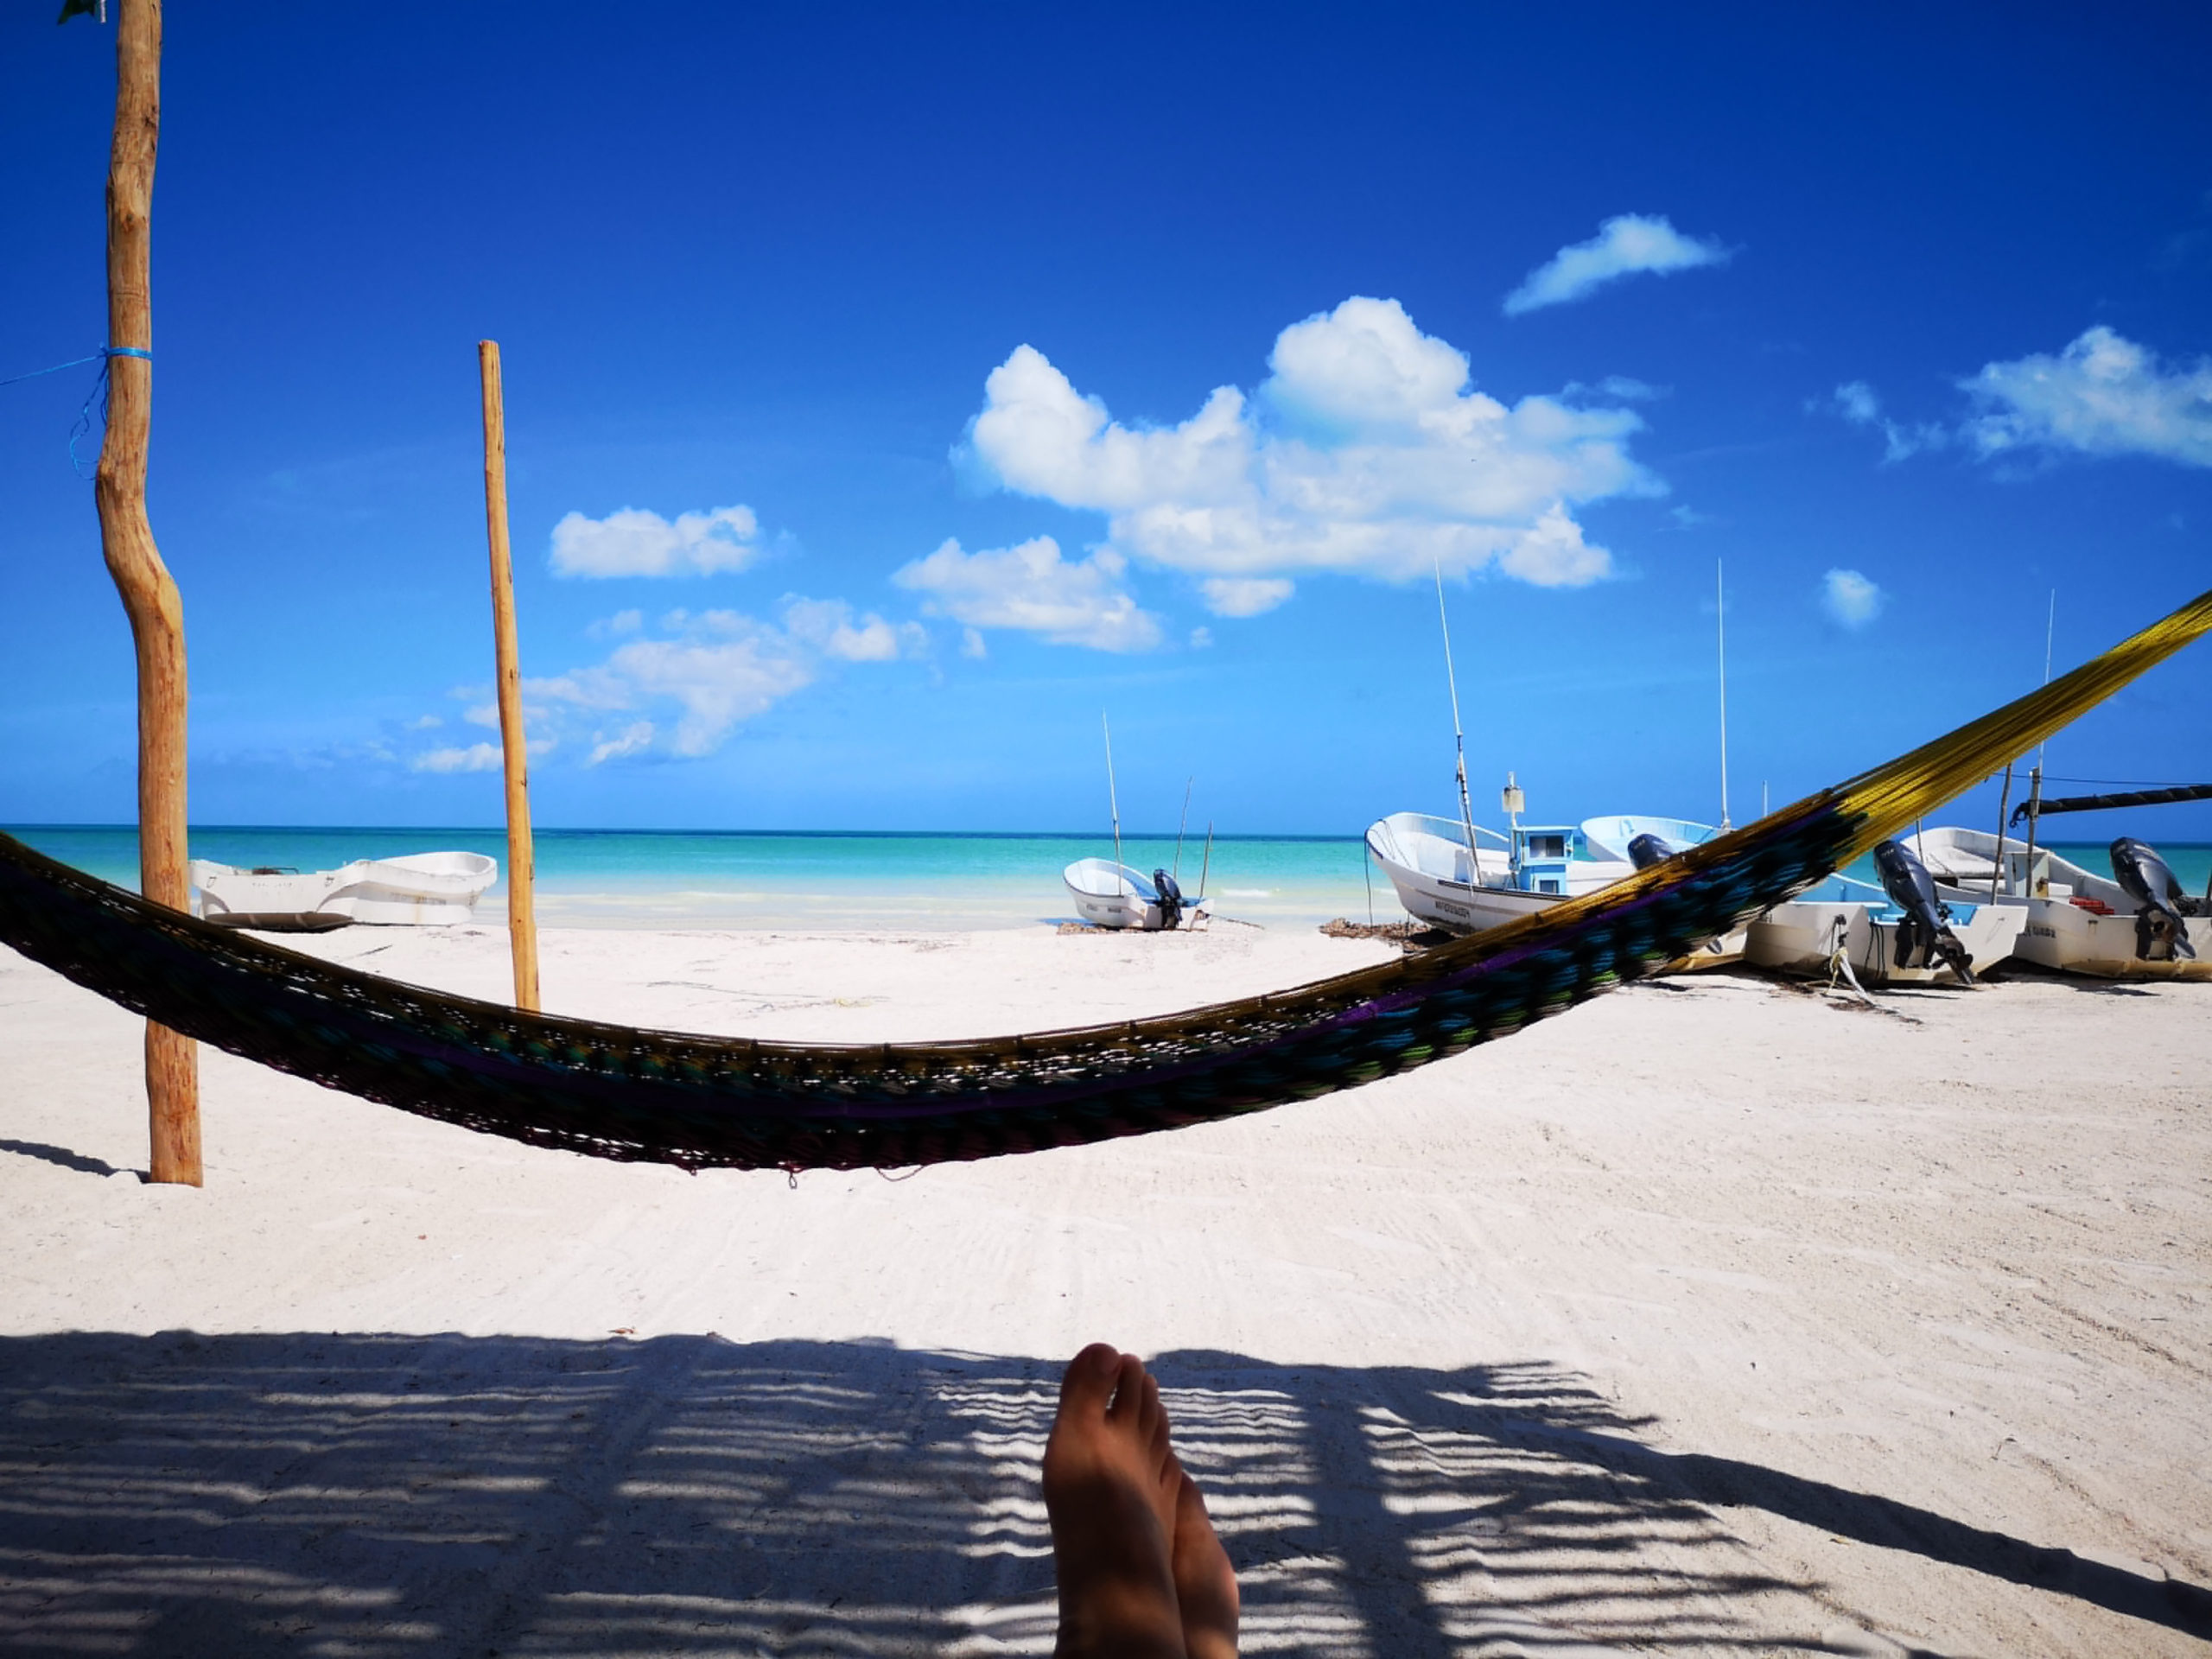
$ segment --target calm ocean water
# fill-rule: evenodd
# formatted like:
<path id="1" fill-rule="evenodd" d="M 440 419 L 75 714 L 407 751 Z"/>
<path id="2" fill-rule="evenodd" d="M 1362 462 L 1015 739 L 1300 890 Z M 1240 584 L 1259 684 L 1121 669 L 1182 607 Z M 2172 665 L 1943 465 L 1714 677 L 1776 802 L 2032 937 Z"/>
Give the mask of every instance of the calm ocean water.
<path id="1" fill-rule="evenodd" d="M 1071 916 L 1060 871 L 1075 858 L 1112 855 L 1111 838 L 1095 836 L 995 836 L 855 833 L 650 832 L 540 830 L 536 834 L 538 917 L 544 926 L 939 929 L 1029 926 Z M 1359 838 L 1237 836 L 1215 839 L 1206 880 L 1218 913 L 1270 926 L 1311 926 L 1335 916 L 1366 919 L 1393 920 L 1401 915 L 1381 870 L 1370 873 Z M 452 828 L 391 830 L 207 826 L 192 831 L 192 855 L 226 864 L 330 868 L 353 860 L 440 849 L 472 849 L 505 861 L 503 831 Z M 130 826 L 26 826 L 8 830 L 39 850 L 112 882 L 136 887 L 137 837 Z M 2184 885 L 2201 893 L 2212 870 L 2212 843 L 2156 842 Z M 1129 836 L 1123 840 L 1124 861 L 1145 870 L 1176 864 L 1174 839 Z M 2052 849 L 2094 872 L 2107 871 L 2107 843 L 2056 842 Z M 1195 892 L 1208 855 L 1201 836 L 1183 842 L 1179 875 L 1186 891 Z M 478 908 L 486 922 L 504 917 L 504 880 Z M 1870 864 L 1851 872 L 1872 880 Z"/>
<path id="2" fill-rule="evenodd" d="M 926 928 L 1026 926 L 1073 917 L 1060 872 L 1076 858 L 1113 855 L 1111 836 L 839 833 L 588 831 L 539 829 L 535 835 L 538 918 L 544 926 Z M 1315 925 L 1333 916 L 1367 916 L 1364 846 L 1357 837 L 1216 837 L 1209 860 L 1203 835 L 1184 840 L 1179 879 L 1194 893 L 1203 870 L 1219 913 L 1269 925 Z M 192 830 L 192 855 L 232 865 L 330 868 L 352 861 L 441 849 L 478 851 L 506 862 L 503 830 L 454 828 L 391 830 L 205 826 Z M 7 831 L 41 851 L 112 882 L 136 887 L 137 834 L 130 826 L 28 826 Z M 1174 838 L 1124 836 L 1123 861 L 1145 870 L 1178 865 Z M 479 918 L 497 922 L 504 914 L 505 879 L 479 905 Z M 1398 916 L 1387 880 L 1375 871 L 1376 918 Z"/>

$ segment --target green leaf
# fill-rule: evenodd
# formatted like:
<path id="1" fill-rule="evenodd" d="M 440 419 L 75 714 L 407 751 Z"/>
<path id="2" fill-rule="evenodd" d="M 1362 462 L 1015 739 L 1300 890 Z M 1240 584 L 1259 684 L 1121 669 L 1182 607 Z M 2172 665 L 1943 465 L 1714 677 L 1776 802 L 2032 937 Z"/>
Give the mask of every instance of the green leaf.
<path id="1" fill-rule="evenodd" d="M 99 0 L 65 0 L 56 23 L 64 25 L 73 16 L 80 15 L 92 16 L 98 21 L 102 21 Z"/>

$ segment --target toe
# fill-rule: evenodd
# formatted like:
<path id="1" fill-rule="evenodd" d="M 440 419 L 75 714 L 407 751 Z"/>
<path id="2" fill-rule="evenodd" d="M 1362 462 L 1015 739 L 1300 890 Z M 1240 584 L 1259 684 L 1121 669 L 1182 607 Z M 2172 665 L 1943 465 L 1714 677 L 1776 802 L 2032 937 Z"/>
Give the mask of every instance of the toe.
<path id="1" fill-rule="evenodd" d="M 1141 1361 L 1135 1355 L 1121 1354 L 1114 1382 L 1113 1402 L 1109 1413 L 1109 1419 L 1119 1424 L 1141 1424 L 1147 1378 Z"/>
<path id="2" fill-rule="evenodd" d="M 1109 1344 L 1096 1342 L 1084 1348 L 1069 1364 L 1061 1384 L 1058 1414 L 1063 1421 L 1075 1416 L 1095 1420 L 1105 1414 L 1116 1387 L 1124 1356 Z"/>

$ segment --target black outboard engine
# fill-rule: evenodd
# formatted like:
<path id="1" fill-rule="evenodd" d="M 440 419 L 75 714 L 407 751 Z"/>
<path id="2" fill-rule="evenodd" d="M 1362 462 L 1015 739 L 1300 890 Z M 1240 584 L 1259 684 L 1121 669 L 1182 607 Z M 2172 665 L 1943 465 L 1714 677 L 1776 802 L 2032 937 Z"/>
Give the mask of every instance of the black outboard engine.
<path id="1" fill-rule="evenodd" d="M 1154 884 L 1157 893 L 1162 930 L 1172 930 L 1179 926 L 1183 909 L 1183 896 L 1174 878 L 1161 868 L 1156 868 L 1153 874 Z"/>
<path id="2" fill-rule="evenodd" d="M 2196 952 L 2187 933 L 2182 906 L 2187 902 L 2178 880 L 2154 849 L 2134 837 L 2122 836 L 2111 842 L 2110 855 L 2116 881 L 2137 905 L 2137 957 L 2144 960 L 2195 959 Z"/>
<path id="3" fill-rule="evenodd" d="M 1664 861 L 1675 855 L 1676 850 L 1665 839 L 1656 834 L 1647 832 L 1637 835 L 1629 842 L 1627 850 L 1634 868 L 1639 871 Z"/>
<path id="4" fill-rule="evenodd" d="M 1888 840 L 1874 848 L 1873 856 L 1885 893 L 1904 912 L 1897 931 L 1895 964 L 1898 969 L 1934 966 L 1938 959 L 1950 966 L 1962 984 L 1974 986 L 1971 957 L 1948 924 L 1951 912 L 1937 896 L 1933 880 L 1919 860 L 1898 841 Z"/>

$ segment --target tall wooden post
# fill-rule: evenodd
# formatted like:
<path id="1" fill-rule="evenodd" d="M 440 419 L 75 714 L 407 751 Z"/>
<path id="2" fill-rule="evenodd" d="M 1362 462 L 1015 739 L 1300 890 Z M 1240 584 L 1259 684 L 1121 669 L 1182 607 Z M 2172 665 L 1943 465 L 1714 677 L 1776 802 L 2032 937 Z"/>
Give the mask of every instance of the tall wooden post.
<path id="1" fill-rule="evenodd" d="M 536 1012 L 540 1007 L 534 908 L 534 864 L 526 780 L 526 738 L 519 677 L 518 639 L 507 514 L 500 348 L 494 340 L 479 344 L 485 454 L 485 486 L 494 626 L 498 703 L 502 736 L 507 827 L 509 919 L 517 1007 Z"/>
<path id="2" fill-rule="evenodd" d="M 180 911 L 189 907 L 187 820 L 187 677 L 181 598 L 156 544 L 144 505 L 150 420 L 149 202 L 157 149 L 162 16 L 160 0 L 119 0 L 116 106 L 107 197 L 108 345 L 131 353 L 108 357 L 108 418 L 94 486 L 104 556 L 129 618 L 136 647 L 138 708 L 138 808 L 142 891 L 147 899 Z M 149 1179 L 161 1183 L 202 1185 L 195 1046 L 188 1039 L 149 1022 L 145 1033 L 145 1073 L 149 1110 Z"/>

